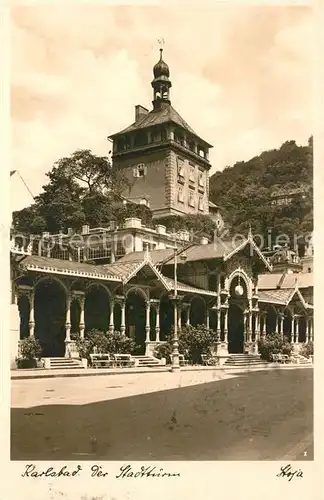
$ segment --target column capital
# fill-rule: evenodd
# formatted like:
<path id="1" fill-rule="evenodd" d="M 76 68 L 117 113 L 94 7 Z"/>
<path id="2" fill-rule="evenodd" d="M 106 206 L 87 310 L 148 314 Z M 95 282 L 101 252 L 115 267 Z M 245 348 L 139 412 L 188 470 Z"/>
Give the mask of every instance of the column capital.
<path id="1" fill-rule="evenodd" d="M 126 297 L 122 295 L 116 295 L 110 298 L 110 302 L 116 303 L 120 305 L 121 306 L 125 305 L 126 301 Z"/>
<path id="2" fill-rule="evenodd" d="M 150 299 L 149 302 L 151 307 L 155 309 L 158 309 L 160 306 L 160 299 Z"/>
<path id="3" fill-rule="evenodd" d="M 181 304 L 183 299 L 183 297 L 178 295 L 176 297 L 174 294 L 170 294 L 172 295 L 169 295 L 169 300 L 174 303 L 179 304 Z"/>
<path id="4" fill-rule="evenodd" d="M 16 288 L 18 297 L 25 296 L 26 296 L 29 298 L 33 295 L 34 289 L 32 286 L 26 285 L 18 285 Z"/>

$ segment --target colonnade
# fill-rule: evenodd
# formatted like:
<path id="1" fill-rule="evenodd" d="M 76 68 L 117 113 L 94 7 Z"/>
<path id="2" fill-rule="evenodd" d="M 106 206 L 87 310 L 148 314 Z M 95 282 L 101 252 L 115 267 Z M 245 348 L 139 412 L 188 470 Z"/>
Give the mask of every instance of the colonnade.
<path id="1" fill-rule="evenodd" d="M 284 321 L 286 317 L 284 311 L 272 309 L 276 315 L 273 330 L 283 336 L 287 335 L 292 344 L 298 344 L 300 340 L 301 321 L 303 321 L 303 342 L 313 341 L 313 317 L 306 314 L 297 314 L 293 312 L 289 318 L 291 322 L 289 331 L 284 332 Z M 229 322 L 229 302 L 221 303 L 220 294 L 217 298 L 217 304 L 212 306 L 204 301 L 205 316 L 204 324 L 216 332 L 216 339 L 228 344 Z M 243 311 L 244 335 L 244 341 L 248 343 L 256 342 L 266 336 L 268 310 L 252 306 L 252 301 L 246 301 L 248 308 Z M 81 338 L 84 338 L 86 326 L 85 311 L 86 292 L 75 290 L 66 290 L 65 297 L 65 308 L 66 312 L 65 321 L 65 344 L 71 343 L 71 312 L 73 303 L 78 302 L 80 314 L 76 326 L 74 323 L 74 329 L 79 332 Z M 161 299 L 147 299 L 142 295 L 145 308 L 145 342 L 160 342 L 161 326 L 160 308 L 161 304 Z M 120 323 L 117 328 L 124 336 L 126 332 L 126 305 L 128 296 L 108 295 L 107 300 L 108 331 L 113 332 L 115 328 L 115 310 L 117 305 L 120 309 Z M 20 285 L 18 289 L 18 297 L 27 296 L 29 303 L 29 317 L 28 321 L 29 331 L 29 336 L 35 336 L 35 287 Z M 190 325 L 190 314 L 192 303 L 180 296 L 175 304 L 170 303 L 170 308 L 177 307 L 177 314 L 178 328 Z M 216 313 L 211 322 L 211 312 Z"/>

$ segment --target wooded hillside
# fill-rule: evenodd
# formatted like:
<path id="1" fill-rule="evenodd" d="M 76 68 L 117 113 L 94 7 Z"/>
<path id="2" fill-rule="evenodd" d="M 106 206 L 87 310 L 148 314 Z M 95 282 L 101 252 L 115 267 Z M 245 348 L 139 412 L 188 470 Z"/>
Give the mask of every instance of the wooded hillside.
<path id="1" fill-rule="evenodd" d="M 266 235 L 271 231 L 274 236 L 284 233 L 291 237 L 295 234 L 306 235 L 312 231 L 313 227 L 313 141 L 311 136 L 307 146 L 298 146 L 295 141 L 287 141 L 278 149 L 266 151 L 246 162 L 237 162 L 233 166 L 217 172 L 210 177 L 210 200 L 223 208 L 225 214 L 232 233 L 246 233 L 250 223 L 253 233 Z M 280 198 L 293 193 L 292 200 L 286 204 L 281 200 L 281 204 L 275 204 L 276 194 Z M 299 193 L 296 193 L 296 188 L 300 188 Z"/>

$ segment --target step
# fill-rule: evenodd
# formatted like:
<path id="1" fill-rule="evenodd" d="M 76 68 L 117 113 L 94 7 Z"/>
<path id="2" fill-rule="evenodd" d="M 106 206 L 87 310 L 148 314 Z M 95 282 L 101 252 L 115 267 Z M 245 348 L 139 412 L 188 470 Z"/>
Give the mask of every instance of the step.
<path id="1" fill-rule="evenodd" d="M 53 357 L 51 358 L 45 358 L 50 361 L 49 362 L 49 369 L 74 369 L 81 368 L 82 364 L 79 360 L 75 359 L 68 358 L 62 357 Z"/>
<path id="2" fill-rule="evenodd" d="M 137 360 L 139 368 L 140 367 L 153 367 L 160 366 L 160 360 L 159 360 L 156 358 L 151 356 L 139 355 L 140 356 L 135 356 L 133 357 Z"/>

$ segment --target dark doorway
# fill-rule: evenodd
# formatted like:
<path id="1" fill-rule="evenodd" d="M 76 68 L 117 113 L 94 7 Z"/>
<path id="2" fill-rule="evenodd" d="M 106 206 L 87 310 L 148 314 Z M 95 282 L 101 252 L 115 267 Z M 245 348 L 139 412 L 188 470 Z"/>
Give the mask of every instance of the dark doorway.
<path id="1" fill-rule="evenodd" d="M 274 308 L 273 307 L 269 307 L 267 312 L 266 325 L 266 333 L 268 334 L 272 334 L 276 332 L 277 318 L 277 314 Z"/>
<path id="2" fill-rule="evenodd" d="M 174 322 L 174 309 L 173 305 L 168 296 L 163 295 L 160 300 L 160 340 L 165 341 L 167 336 L 171 334 L 172 329 Z"/>
<path id="3" fill-rule="evenodd" d="M 287 340 L 290 342 L 291 338 L 291 333 L 292 319 L 288 312 L 285 312 L 285 314 L 283 322 L 283 337 L 288 339 Z"/>
<path id="4" fill-rule="evenodd" d="M 191 302 L 190 309 L 190 324 L 193 326 L 202 325 L 206 323 L 206 306 L 204 300 L 199 297 L 194 297 Z"/>
<path id="5" fill-rule="evenodd" d="M 109 325 L 110 310 L 109 295 L 105 288 L 101 286 L 93 286 L 87 291 L 85 299 L 85 329 L 87 332 L 93 329 L 99 330 L 103 332 L 107 332 Z"/>
<path id="6" fill-rule="evenodd" d="M 65 328 L 66 316 L 66 295 L 62 286 L 55 280 L 43 281 L 37 285 L 35 293 L 35 335 L 39 340 L 42 347 L 42 356 L 47 357 L 63 357 L 65 354 L 65 340 L 66 332 Z"/>
<path id="7" fill-rule="evenodd" d="M 129 337 L 134 339 L 136 343 L 136 352 L 139 354 L 145 354 L 145 347 L 146 333 L 145 329 L 146 323 L 146 306 L 144 297 L 139 293 L 135 291 L 131 291 L 127 296 L 126 305 L 126 333 Z"/>
<path id="8" fill-rule="evenodd" d="M 299 319 L 299 342 L 301 343 L 305 343 L 306 341 L 306 320 L 305 316 L 301 316 Z"/>
<path id="9" fill-rule="evenodd" d="M 244 318 L 242 309 L 236 304 L 230 304 L 228 312 L 228 349 L 229 353 L 243 353 L 244 343 Z"/>
<path id="10" fill-rule="evenodd" d="M 22 295 L 19 299 L 18 301 L 18 305 L 20 317 L 20 339 L 28 338 L 29 334 L 29 323 L 30 309 L 30 305 L 28 297 L 26 295 Z"/>
<path id="11" fill-rule="evenodd" d="M 74 299 L 71 304 L 71 334 L 78 333 L 80 333 L 80 324 L 81 308 L 78 300 Z"/>

